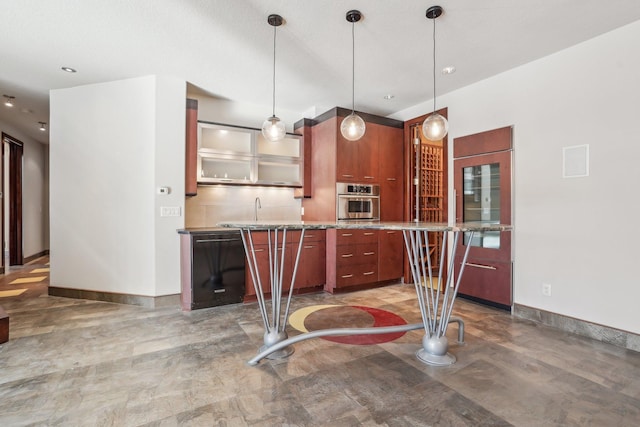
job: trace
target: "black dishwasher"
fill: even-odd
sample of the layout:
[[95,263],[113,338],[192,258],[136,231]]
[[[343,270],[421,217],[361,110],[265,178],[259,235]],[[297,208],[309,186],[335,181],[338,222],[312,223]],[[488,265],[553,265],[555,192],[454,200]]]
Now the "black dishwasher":
[[197,309],[222,305],[242,302],[245,294],[245,254],[240,231],[231,230],[205,234],[192,234],[192,296],[191,309]]

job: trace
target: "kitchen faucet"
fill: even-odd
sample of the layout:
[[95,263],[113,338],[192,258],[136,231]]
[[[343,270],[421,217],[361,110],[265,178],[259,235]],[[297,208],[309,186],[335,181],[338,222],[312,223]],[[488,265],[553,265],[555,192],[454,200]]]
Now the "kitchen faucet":
[[259,197],[257,197],[255,198],[254,207],[254,221],[258,222],[258,209],[261,209],[261,202]]

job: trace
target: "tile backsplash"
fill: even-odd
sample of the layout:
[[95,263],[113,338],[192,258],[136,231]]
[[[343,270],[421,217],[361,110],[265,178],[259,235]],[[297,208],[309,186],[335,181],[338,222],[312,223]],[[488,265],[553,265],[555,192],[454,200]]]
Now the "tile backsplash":
[[258,220],[301,220],[301,199],[294,199],[294,192],[293,188],[267,187],[239,186],[211,185],[211,186],[198,186],[198,192],[196,196],[186,198],[185,207],[185,224],[186,228],[201,227],[215,227],[220,221],[253,220],[255,215],[256,198],[260,199],[259,203],[261,207],[257,209]]

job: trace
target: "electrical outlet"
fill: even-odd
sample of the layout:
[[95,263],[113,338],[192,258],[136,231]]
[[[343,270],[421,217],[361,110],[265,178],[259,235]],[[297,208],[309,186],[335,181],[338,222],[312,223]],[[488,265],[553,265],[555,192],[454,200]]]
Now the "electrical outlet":
[[542,286],[542,293],[545,297],[546,296],[550,297],[552,293],[551,292],[551,284],[543,283]]
[[181,208],[179,207],[161,207],[160,210],[160,216],[163,217],[177,217],[181,216]]

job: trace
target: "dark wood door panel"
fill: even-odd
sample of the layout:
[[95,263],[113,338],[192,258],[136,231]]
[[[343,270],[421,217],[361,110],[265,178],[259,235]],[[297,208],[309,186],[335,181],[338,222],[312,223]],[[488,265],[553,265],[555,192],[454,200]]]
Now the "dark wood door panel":
[[[465,295],[483,300],[500,304],[506,306],[511,306],[512,300],[512,264],[509,262],[498,262],[472,258],[468,258],[466,262],[464,273],[460,283],[459,294]],[[462,264],[462,257],[456,257],[456,271],[459,272]]]

